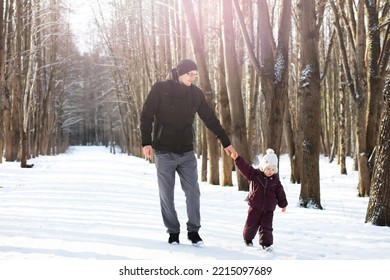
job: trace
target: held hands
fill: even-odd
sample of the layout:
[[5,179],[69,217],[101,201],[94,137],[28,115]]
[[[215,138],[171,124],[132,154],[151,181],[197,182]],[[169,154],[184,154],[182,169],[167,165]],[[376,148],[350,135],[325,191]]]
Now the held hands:
[[232,145],[229,145],[229,146],[225,148],[225,150],[226,154],[234,159],[238,158],[236,157],[238,156],[236,151]]
[[[148,159],[152,156],[153,150],[151,145],[147,145],[143,147],[143,153],[146,159]],[[236,159],[238,155],[237,154],[237,153],[232,145],[227,146],[225,149],[226,154],[231,156],[234,159]]]

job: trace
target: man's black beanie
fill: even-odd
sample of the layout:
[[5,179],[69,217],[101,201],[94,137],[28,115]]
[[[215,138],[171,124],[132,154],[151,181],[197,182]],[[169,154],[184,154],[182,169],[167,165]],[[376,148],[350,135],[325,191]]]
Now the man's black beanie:
[[176,68],[177,70],[178,76],[184,75],[185,74],[191,71],[196,70],[197,70],[197,66],[196,63],[189,59],[182,59],[184,60],[180,61]]

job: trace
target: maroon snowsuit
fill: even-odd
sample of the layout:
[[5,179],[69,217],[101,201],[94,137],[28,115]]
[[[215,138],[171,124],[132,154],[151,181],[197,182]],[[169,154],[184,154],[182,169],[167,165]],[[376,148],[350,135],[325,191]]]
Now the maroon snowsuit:
[[242,157],[238,156],[235,161],[235,164],[240,173],[250,182],[249,193],[247,199],[249,207],[248,213],[243,232],[243,236],[245,240],[253,240],[257,232],[259,232],[259,244],[267,247],[273,245],[273,225],[272,227],[274,211],[277,205],[281,208],[285,208],[288,204],[284,190],[277,174],[268,177],[260,170],[253,167],[245,161]]

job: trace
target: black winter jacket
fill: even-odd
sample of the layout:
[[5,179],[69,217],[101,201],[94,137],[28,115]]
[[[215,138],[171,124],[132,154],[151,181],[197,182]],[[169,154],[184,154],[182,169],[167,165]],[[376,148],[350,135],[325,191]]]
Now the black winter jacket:
[[240,173],[250,182],[250,190],[248,196],[248,202],[249,206],[260,210],[266,212],[270,212],[274,211],[277,205],[281,208],[285,208],[288,204],[284,190],[282,185],[277,174],[268,177],[260,170],[253,167],[245,161],[242,157],[238,156],[235,161],[235,164]]
[[[153,149],[161,151],[173,152],[179,154],[193,150],[194,134],[193,125],[196,113],[210,130],[218,137],[224,147],[228,147],[231,143],[225,131],[222,127],[214,112],[207,104],[203,91],[194,85],[187,86],[179,84],[176,80],[169,80],[156,82],[152,87],[145,101],[141,115],[141,128],[142,146],[152,145]],[[152,136],[152,128],[153,130],[153,139]]]

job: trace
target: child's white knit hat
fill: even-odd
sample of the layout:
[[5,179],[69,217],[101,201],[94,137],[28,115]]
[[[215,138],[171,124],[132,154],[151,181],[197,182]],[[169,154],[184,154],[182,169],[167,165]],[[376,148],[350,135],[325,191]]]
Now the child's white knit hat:
[[278,171],[278,159],[273,149],[268,149],[267,148],[266,153],[261,160],[260,165],[260,170],[264,171],[266,167],[270,166],[274,166],[275,168],[275,173],[279,172]]

